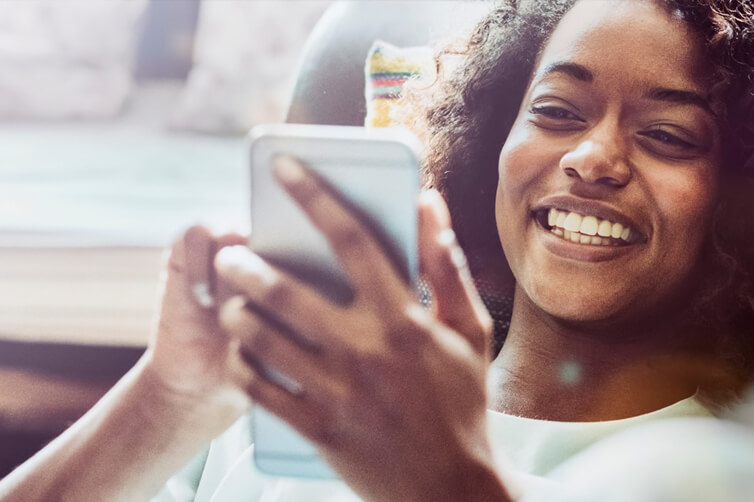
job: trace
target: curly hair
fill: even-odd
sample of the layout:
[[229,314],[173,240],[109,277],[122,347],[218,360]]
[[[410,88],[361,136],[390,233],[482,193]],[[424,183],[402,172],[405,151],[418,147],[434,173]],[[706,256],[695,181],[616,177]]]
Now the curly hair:
[[[497,163],[499,154],[515,120],[539,54],[559,22],[578,0],[517,1],[507,0],[497,4],[477,27],[463,48],[464,64],[452,74],[440,76],[431,93],[414,92],[408,97],[425,110],[419,132],[427,144],[424,168],[427,185],[437,188],[447,200],[459,240],[468,253],[473,273],[479,275],[493,263],[505,259],[498,239],[494,208],[497,185]],[[702,38],[712,70],[712,94],[720,104],[723,151],[720,198],[704,260],[708,267],[695,310],[698,320],[720,328],[720,323],[751,322],[754,307],[753,266],[754,262],[753,211],[751,192],[754,169],[754,5],[746,0],[653,0],[687,22]]]

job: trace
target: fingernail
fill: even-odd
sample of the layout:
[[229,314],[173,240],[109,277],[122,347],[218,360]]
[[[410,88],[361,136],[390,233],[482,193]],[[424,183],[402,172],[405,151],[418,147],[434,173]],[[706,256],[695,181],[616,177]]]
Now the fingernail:
[[441,245],[445,246],[453,244],[456,240],[456,236],[454,231],[450,228],[446,228],[439,233],[437,237],[437,242]]
[[438,200],[443,199],[439,192],[435,189],[428,189],[421,192],[419,198],[420,203],[430,205],[436,204]]
[[238,245],[234,246],[228,246],[221,249],[217,254],[215,258],[215,262],[223,265],[232,266],[240,266],[245,260],[247,254],[249,254],[249,249],[245,246]]
[[442,231],[438,234],[437,241],[439,245],[450,247],[450,257],[451,261],[456,267],[461,268],[465,267],[467,263],[467,260],[464,252],[461,247],[457,242],[457,238],[455,232],[449,228]]
[[193,294],[196,300],[201,306],[205,308],[211,308],[214,304],[214,299],[210,292],[209,284],[205,283],[197,283],[192,287]]
[[234,270],[243,274],[251,274],[257,278],[265,284],[273,283],[277,278],[275,270],[271,267],[260,257],[243,246],[234,246],[223,248],[217,255],[216,262],[220,267],[221,272],[224,269],[231,272]]
[[290,156],[280,155],[273,158],[274,172],[279,180],[287,184],[293,184],[302,180],[305,176],[305,172],[301,164]]

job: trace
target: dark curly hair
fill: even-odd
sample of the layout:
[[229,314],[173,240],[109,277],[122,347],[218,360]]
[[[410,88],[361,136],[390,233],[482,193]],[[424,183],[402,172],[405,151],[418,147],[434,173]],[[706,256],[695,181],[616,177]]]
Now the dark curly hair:
[[[440,76],[431,93],[412,93],[408,99],[415,102],[425,99],[423,121],[418,127],[420,135],[426,140],[425,172],[427,184],[441,191],[449,204],[458,238],[466,250],[477,278],[494,263],[505,263],[497,233],[494,208],[497,183],[498,156],[515,120],[538,56],[556,26],[577,0],[508,0],[498,3],[477,27],[466,44],[458,51],[466,56],[463,65],[451,74]],[[752,316],[754,309],[754,290],[752,283],[754,252],[752,176],[754,172],[754,3],[749,0],[653,0],[689,23],[705,42],[706,54],[712,68],[712,91],[720,107],[724,157],[721,179],[721,194],[712,235],[704,254],[708,268],[695,310],[698,322],[740,334],[746,330],[747,339],[754,339]],[[754,355],[754,344],[741,351],[742,336],[733,341],[738,352]]]

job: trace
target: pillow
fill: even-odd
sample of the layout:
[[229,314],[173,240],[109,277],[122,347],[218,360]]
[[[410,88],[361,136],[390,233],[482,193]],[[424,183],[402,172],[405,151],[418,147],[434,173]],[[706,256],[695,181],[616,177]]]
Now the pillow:
[[106,118],[117,114],[126,102],[131,84],[131,68],[138,38],[139,22],[146,6],[146,0],[110,0],[106,2],[94,2],[90,0],[71,0],[64,2],[28,0],[4,2],[0,11],[0,119],[23,119]]
[[437,67],[435,56],[438,48],[448,50],[440,56],[441,71],[446,74],[454,72],[464,60],[462,53],[466,40],[476,25],[494,6],[494,2],[452,1],[441,1],[427,2],[425,7],[429,12],[430,25],[421,29],[426,29],[428,45],[402,48],[381,40],[375,41],[367,55],[365,70],[365,95],[367,112],[364,125],[370,127],[404,126],[412,128],[413,119],[407,109],[395,114],[405,83],[410,81],[420,87],[431,84],[436,77]]
[[194,62],[178,108],[170,123],[176,128],[215,134],[244,133],[255,124],[282,121],[291,88],[299,54],[313,26],[330,2],[325,0],[251,1],[223,0],[202,0],[194,49]]
[[[421,46],[405,48],[401,48],[377,39],[369,50],[365,67],[365,90],[366,108],[365,127],[386,127],[398,125],[393,115],[407,81],[431,82],[435,75],[435,67],[434,52],[429,46]],[[402,117],[401,122],[405,122],[406,117]]]

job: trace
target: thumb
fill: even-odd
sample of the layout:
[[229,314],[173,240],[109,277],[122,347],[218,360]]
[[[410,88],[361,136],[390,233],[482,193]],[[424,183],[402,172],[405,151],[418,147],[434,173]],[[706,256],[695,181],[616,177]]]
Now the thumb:
[[432,291],[435,312],[438,319],[467,338],[471,345],[480,352],[488,351],[492,328],[492,321],[475,288],[466,258],[451,227],[451,218],[447,207],[441,195],[436,190],[430,190],[423,193],[419,202],[419,230],[420,264],[423,273]]

